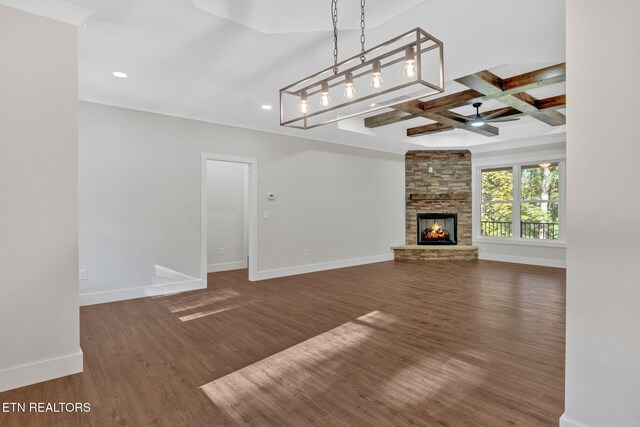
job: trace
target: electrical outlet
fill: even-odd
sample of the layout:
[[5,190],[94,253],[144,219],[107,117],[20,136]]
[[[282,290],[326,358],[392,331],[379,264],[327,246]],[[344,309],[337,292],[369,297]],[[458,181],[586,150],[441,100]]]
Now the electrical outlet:
[[310,250],[306,248],[304,249],[303,250],[303,255],[304,257],[308,257],[310,252]]
[[80,269],[79,272],[79,280],[87,280],[88,278],[88,273],[86,269]]
[[222,246],[220,249],[219,247],[219,253],[220,255],[224,255],[225,254],[225,250]]

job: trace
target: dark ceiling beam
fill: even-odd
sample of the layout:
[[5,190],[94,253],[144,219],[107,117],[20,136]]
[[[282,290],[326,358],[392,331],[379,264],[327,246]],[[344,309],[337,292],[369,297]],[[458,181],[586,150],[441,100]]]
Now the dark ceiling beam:
[[421,114],[425,111],[421,108],[421,102],[417,100],[416,101],[412,101],[407,103],[397,105],[393,107],[392,108],[411,115]]
[[[496,136],[499,134],[499,128],[486,124],[480,127],[475,127],[470,124],[472,119],[449,111],[442,111],[438,113],[424,113],[423,116],[444,125],[454,128],[459,128],[474,133],[489,137]],[[411,133],[408,128],[407,132],[407,136],[418,136]]]
[[541,110],[562,108],[566,106],[566,94],[562,94],[564,95],[560,95],[540,100],[537,100],[535,104],[537,108]]
[[413,137],[442,132],[458,129],[460,127],[455,127],[438,122],[429,124],[423,125],[407,129],[407,137]]
[[[499,134],[499,129],[493,126],[486,124],[480,127],[474,127],[469,124],[475,117],[475,115],[469,116],[464,116],[451,112],[443,112],[439,113],[429,113],[430,119],[437,122],[407,129],[407,136],[412,137],[462,128],[462,129],[485,136],[495,136]],[[512,108],[514,114],[522,114],[522,113]],[[499,110],[494,110],[487,113],[494,113]]]
[[[442,132],[464,127],[465,126],[449,125],[438,122],[407,129],[407,136],[413,137]],[[541,110],[551,110],[564,107],[566,106],[566,94],[538,100],[532,97],[528,98],[530,102],[534,102],[537,107]],[[526,114],[512,107],[506,107],[488,111],[483,114],[484,119],[495,118],[512,118],[521,117]],[[468,121],[475,119],[475,114],[468,116],[462,116]]]
[[505,95],[521,92],[563,82],[566,80],[566,63],[562,63],[548,67],[505,79],[502,82],[502,90]]
[[453,127],[462,128],[471,132],[486,136],[496,136],[499,132],[498,128],[488,125],[480,127],[474,127],[470,125],[470,121],[467,117],[449,111],[431,112],[426,112],[420,107],[419,103],[413,103],[401,104],[394,107],[403,112],[410,114],[417,114],[428,119]]
[[505,107],[497,109],[486,111],[481,116],[486,120],[501,118],[512,116],[522,112],[520,112],[511,107]]
[[525,92],[509,95],[499,98],[500,102],[504,103],[540,121],[552,126],[557,126],[566,124],[566,116],[558,111],[552,110],[541,110],[535,105],[538,100]]
[[407,113],[406,103],[395,106],[396,110],[365,118],[365,127],[369,128],[373,128],[419,117],[426,112],[437,112],[468,105],[487,98],[484,95],[474,90],[469,89],[464,91],[444,96],[423,102],[419,101],[412,101],[411,106],[418,106],[421,110],[415,110],[415,113]]
[[[455,81],[483,94],[489,98],[495,99],[506,105],[510,106],[547,124],[553,126],[557,126],[566,124],[566,118],[562,113],[552,110],[540,110],[535,104],[536,99],[519,89],[513,89],[508,92],[504,92],[505,82],[501,78],[486,70],[457,79]],[[522,87],[533,84],[535,78],[539,87],[550,84],[557,83],[559,76],[564,78],[564,75],[553,74],[560,72],[557,70],[554,72],[543,72],[548,69],[543,69],[532,73],[527,77],[517,76],[520,82],[524,82]]]
[[395,110],[387,112],[372,116],[364,118],[365,128],[374,128],[387,125],[414,118],[416,117],[415,115],[398,110]]
[[464,91],[426,101],[422,102],[420,106],[424,112],[438,112],[453,109],[472,104],[486,98],[483,94],[474,90],[470,89]]
[[[490,84],[489,86],[482,86],[422,102],[420,105],[424,112],[438,112],[453,109],[488,99],[511,95],[529,90],[562,82],[566,80],[566,64],[562,63],[504,79],[501,79],[488,71],[484,71],[465,77],[472,81],[472,76],[476,76]],[[415,114],[408,113],[399,108],[392,111],[365,118],[365,127],[374,128],[422,116],[419,112]],[[556,120],[550,119],[555,123],[560,119],[556,116]],[[484,87],[485,92],[478,89]],[[455,81],[465,80],[464,77]],[[486,95],[491,92],[491,96]]]

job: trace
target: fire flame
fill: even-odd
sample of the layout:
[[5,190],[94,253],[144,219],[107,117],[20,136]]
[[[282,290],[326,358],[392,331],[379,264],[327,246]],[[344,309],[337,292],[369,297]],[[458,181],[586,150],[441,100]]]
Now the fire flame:
[[423,239],[448,239],[449,235],[448,231],[441,227],[438,223],[434,223],[432,226],[424,230],[423,235]]

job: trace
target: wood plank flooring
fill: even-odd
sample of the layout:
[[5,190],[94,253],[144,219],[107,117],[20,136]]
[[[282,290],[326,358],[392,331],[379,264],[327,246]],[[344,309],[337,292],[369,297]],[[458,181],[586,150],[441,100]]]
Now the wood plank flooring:
[[0,426],[206,426],[229,425],[284,426],[466,426],[557,425],[563,410],[564,378],[565,270],[485,261],[433,261],[427,265],[387,262],[252,283],[247,281],[245,270],[210,274],[207,290],[85,307],[81,308],[81,343],[85,358],[85,373],[1,393],[0,402],[90,402],[91,412],[84,414],[0,414]]

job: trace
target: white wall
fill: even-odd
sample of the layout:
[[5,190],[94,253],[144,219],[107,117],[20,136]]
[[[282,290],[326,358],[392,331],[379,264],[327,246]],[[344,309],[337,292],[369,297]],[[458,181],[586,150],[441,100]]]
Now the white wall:
[[[493,238],[480,235],[480,182],[479,169],[491,167],[506,166],[519,163],[538,163],[545,160],[565,161],[566,155],[565,134],[558,134],[532,140],[512,141],[505,148],[494,150],[480,149],[472,153],[473,187],[473,213],[474,231],[473,244],[479,246],[479,258],[490,260],[556,267],[566,267],[566,242],[561,235],[559,241],[533,241],[526,239],[511,239]],[[561,198],[566,197],[565,187],[561,185]],[[564,227],[561,211],[560,227]],[[559,172],[564,176],[564,170]]]
[[[567,154],[570,164],[568,169],[567,332],[565,413],[561,420],[561,426],[640,426],[640,245],[640,198],[639,181],[640,147],[637,124],[640,113],[637,95],[640,91],[640,57],[637,53],[637,42],[640,38],[640,3],[635,0],[607,1],[567,0],[568,131]],[[593,224],[601,224],[605,218],[607,226],[624,232],[593,242]]]
[[[404,159],[401,155],[378,152],[161,115],[80,102],[80,268],[87,268],[89,280],[81,282],[81,302],[90,303],[145,295],[153,284],[161,285],[161,290],[171,291],[173,282],[196,286],[201,274],[200,241],[200,173],[201,152],[258,158],[258,279],[392,258],[390,246],[402,243],[404,234]],[[276,192],[277,200],[267,201],[266,192]],[[163,281],[158,281],[157,266],[163,267]],[[269,219],[263,219],[263,211],[269,211]],[[309,249],[309,255],[304,257],[304,249]]]
[[208,160],[207,165],[207,252],[208,272],[223,271],[247,267],[248,233],[248,175],[248,165],[239,163],[216,161]]
[[0,5],[0,200],[2,204],[0,211],[0,326],[0,391],[82,371],[82,354],[79,348],[77,186],[78,173],[77,100],[77,28]]

